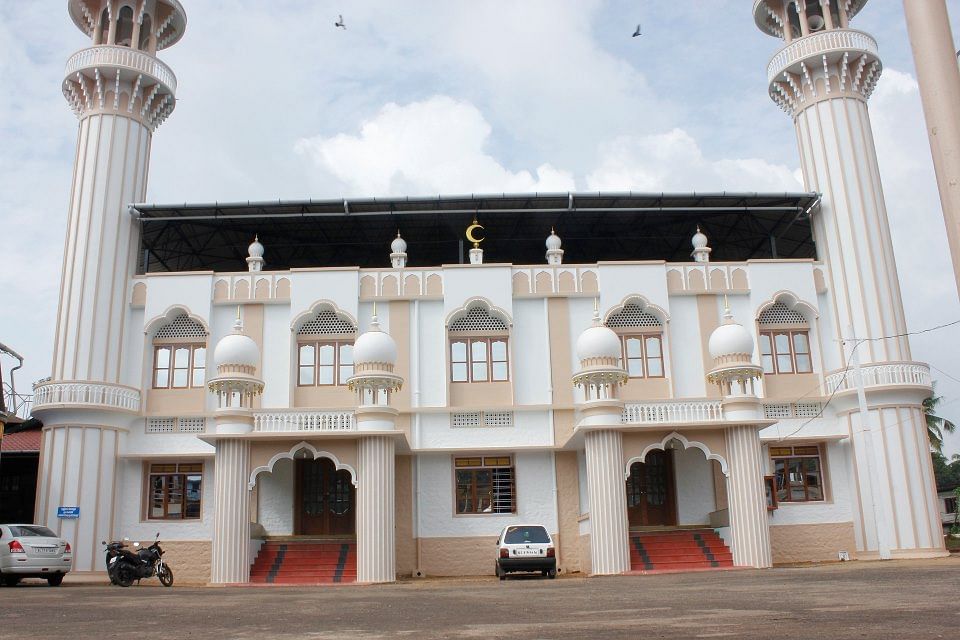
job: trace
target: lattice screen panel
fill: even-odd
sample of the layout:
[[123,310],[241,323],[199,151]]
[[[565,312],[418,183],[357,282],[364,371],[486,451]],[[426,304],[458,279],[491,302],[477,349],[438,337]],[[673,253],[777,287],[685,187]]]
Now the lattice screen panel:
[[156,338],[160,339],[165,338],[205,338],[207,333],[203,326],[198,322],[189,318],[186,314],[175,317],[173,321],[163,326],[157,331]]
[[355,326],[331,310],[321,310],[315,317],[304,324],[298,332],[298,335],[318,335],[341,334],[349,334],[356,333],[357,329]]
[[783,324],[808,324],[803,315],[796,311],[789,309],[786,305],[781,302],[777,302],[763,311],[759,316],[758,321],[760,325]]
[[146,433],[170,433],[175,432],[176,420],[175,418],[154,418],[146,418]]
[[637,305],[628,303],[619,311],[611,315],[605,324],[611,328],[662,327],[660,320],[651,314],[645,312]]
[[193,418],[179,418],[179,431],[186,433],[203,433],[206,429],[206,419],[202,417],[197,417]]
[[449,332],[464,332],[497,331],[508,332],[509,328],[504,320],[491,314],[485,309],[481,307],[473,307],[465,314],[450,323]]

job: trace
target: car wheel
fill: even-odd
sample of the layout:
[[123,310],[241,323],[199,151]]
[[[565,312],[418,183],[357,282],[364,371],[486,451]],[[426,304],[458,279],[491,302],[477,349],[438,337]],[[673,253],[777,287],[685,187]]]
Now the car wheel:
[[557,574],[557,570],[553,569],[548,572],[548,575],[549,579],[555,579]]
[[64,574],[58,574],[47,577],[47,581],[49,586],[54,587],[59,587],[62,583],[64,579]]

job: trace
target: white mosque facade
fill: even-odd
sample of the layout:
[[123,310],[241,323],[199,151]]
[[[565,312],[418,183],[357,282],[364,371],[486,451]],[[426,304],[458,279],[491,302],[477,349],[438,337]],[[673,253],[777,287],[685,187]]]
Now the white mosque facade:
[[[223,584],[282,577],[282,552],[257,569],[270,545],[338,544],[337,580],[386,583],[403,576],[493,574],[493,539],[508,524],[541,523],[554,535],[560,572],[598,575],[683,567],[651,560],[657,539],[644,551],[642,535],[711,531],[723,545],[704,552],[709,563],[765,568],[777,563],[944,555],[921,401],[932,393],[929,367],[912,360],[866,104],[881,69],[875,41],[848,25],[867,0],[756,0],[753,13],[759,28],[786,41],[769,65],[770,95],[795,121],[807,194],[547,194],[144,206],[151,137],[175,106],[176,76],[155,55],[184,35],[186,15],[178,0],[68,0],[70,16],[92,42],[69,60],[63,91],[80,119],[52,373],[35,387],[34,414],[44,422],[36,518],[72,542],[76,571],[103,571],[102,539],[161,537],[171,565],[186,579]],[[79,518],[58,517],[64,506],[79,507]]]

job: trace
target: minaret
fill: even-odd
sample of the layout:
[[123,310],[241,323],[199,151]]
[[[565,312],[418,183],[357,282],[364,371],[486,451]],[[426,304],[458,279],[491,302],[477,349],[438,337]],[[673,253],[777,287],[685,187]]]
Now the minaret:
[[[79,120],[77,147],[68,209],[62,277],[51,378],[35,388],[34,414],[45,423],[36,517],[38,522],[49,526],[69,541],[75,550],[74,571],[103,570],[100,541],[114,536],[117,458],[125,432],[138,420],[140,409],[140,367],[123,366],[124,335],[141,334],[142,327],[128,326],[128,305],[138,250],[138,230],[126,208],[145,199],[152,133],[175,108],[176,77],[155,52],[177,42],[184,33],[187,18],[179,0],[68,0],[69,17],[89,39],[89,44],[68,59],[62,91]],[[81,515],[76,520],[58,520],[57,506],[79,506]]]
[[[827,395],[851,437],[857,501],[853,513],[859,557],[942,555],[943,540],[935,513],[934,494],[921,401],[931,393],[928,368],[911,360],[902,301],[867,103],[882,70],[876,41],[870,35],[849,26],[869,0],[754,0],[754,18],[759,29],[786,42],[768,64],[769,96],[794,120],[805,187],[822,194],[821,206],[811,214],[818,259],[822,262],[828,291],[821,298],[822,326],[831,327],[839,340],[822,340]],[[850,366],[858,357],[863,366],[865,392],[856,393],[859,368]]]

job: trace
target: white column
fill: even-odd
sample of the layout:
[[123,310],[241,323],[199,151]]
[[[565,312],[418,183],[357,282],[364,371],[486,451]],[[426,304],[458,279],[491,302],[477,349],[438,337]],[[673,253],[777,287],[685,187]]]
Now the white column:
[[359,478],[357,492],[356,528],[357,532],[357,582],[367,583],[394,582],[396,577],[395,536],[395,447],[393,438],[388,436],[364,436],[359,440],[358,449]]
[[728,467],[728,503],[732,540],[732,552],[734,565],[764,568],[772,566],[768,519],[763,482],[764,470],[762,449],[757,428],[752,426],[735,426],[727,429],[725,433]]
[[215,465],[215,511],[212,550],[211,583],[244,583],[249,581],[250,560],[249,555],[250,529],[250,499],[247,486],[249,471],[250,442],[243,440],[223,439],[216,442]]
[[587,432],[585,436],[585,448],[590,506],[592,572],[597,575],[623,573],[630,570],[630,556],[628,542],[628,524],[626,508],[626,495],[621,432],[613,430],[596,430]]

